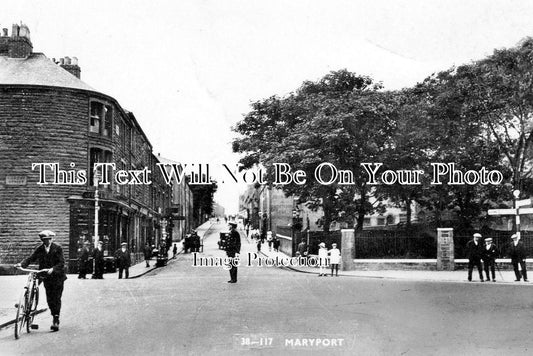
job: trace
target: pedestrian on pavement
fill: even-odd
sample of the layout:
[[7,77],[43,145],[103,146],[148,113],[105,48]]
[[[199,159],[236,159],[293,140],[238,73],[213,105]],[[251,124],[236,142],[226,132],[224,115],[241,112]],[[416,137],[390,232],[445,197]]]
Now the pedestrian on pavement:
[[338,278],[338,271],[339,265],[341,258],[341,253],[339,249],[338,250],[337,245],[336,243],[332,243],[332,247],[328,252],[328,254],[330,258],[331,272],[331,276],[333,276],[333,273],[335,269],[335,274]]
[[328,251],[324,242],[321,242],[319,245],[318,257],[319,271],[319,276],[327,276],[326,270],[328,257]]
[[483,248],[480,240],[482,236],[478,233],[475,233],[472,240],[469,241],[466,246],[467,254],[469,260],[468,269],[468,281],[472,281],[472,275],[473,267],[476,266],[478,270],[479,274],[480,281],[482,282],[484,281],[482,272],[481,259],[483,252]]
[[487,281],[491,281],[489,274],[489,267],[492,275],[492,281],[496,283],[495,276],[495,261],[499,254],[499,253],[496,247],[492,242],[492,238],[486,238],[485,241],[485,246],[483,250],[483,256],[482,254],[483,263]]
[[147,268],[150,267],[149,262],[149,261],[151,257],[152,249],[149,245],[148,242],[146,242],[144,247],[143,252]]
[[78,266],[79,272],[78,279],[86,279],[86,275],[88,270],[89,252],[89,247],[90,243],[87,241],[85,241],[79,253]]
[[262,243],[264,243],[264,242],[266,238],[267,232],[265,227],[263,226],[261,230],[260,237]]
[[104,269],[105,259],[104,261],[103,243],[100,239],[97,244],[97,248],[95,248],[93,252],[94,268],[94,272],[92,278],[93,279],[103,279]]
[[122,280],[123,272],[125,272],[125,279],[129,279],[129,268],[131,265],[131,259],[130,252],[127,248],[127,243],[123,242],[120,248],[116,251],[114,256],[115,258],[116,264],[119,270],[118,278]]
[[177,252],[177,245],[178,244],[174,243],[173,250],[173,258],[176,258]]
[[183,242],[183,250],[185,254],[188,253],[189,249],[191,249],[192,244],[191,242],[191,238],[192,232],[188,234],[187,234],[184,239]]
[[192,252],[199,252],[200,248],[200,238],[196,230],[193,230],[193,232],[190,238],[191,240],[192,248]]
[[273,238],[272,233],[273,232],[269,231],[267,233],[267,244],[268,242],[269,251],[272,251]]
[[297,248],[297,253],[299,257],[303,257],[306,258],[308,254],[307,247],[307,245],[304,239],[302,239]]
[[[516,281],[520,281],[522,276],[525,282],[528,282],[526,265],[525,260],[526,256],[525,249],[523,243],[519,239],[517,234],[513,234],[510,238],[514,241],[510,244],[509,253],[515,274],[516,278],[515,282]],[[521,274],[518,267],[520,264]]]
[[227,283],[237,283],[237,268],[235,258],[239,257],[241,246],[241,239],[239,234],[236,229],[237,227],[237,223],[230,220],[229,225],[230,232],[227,237],[226,246],[225,250],[228,257],[230,257],[231,262],[230,275],[230,279]]
[[275,236],[274,235],[272,243],[274,251],[277,252],[279,251],[280,240]]
[[48,306],[53,317],[53,321],[50,329],[53,331],[59,331],[59,321],[61,306],[61,299],[64,286],[64,282],[67,278],[64,268],[64,258],[61,246],[51,241],[56,234],[48,229],[39,233],[42,244],[33,252],[31,256],[16,265],[16,267],[21,267],[25,268],[31,263],[38,262],[39,266],[39,270],[48,269],[44,275],[40,274],[39,278],[43,283],[45,288],[47,301]]
[[260,239],[257,239],[257,251],[258,253],[261,252],[261,246],[262,244]]

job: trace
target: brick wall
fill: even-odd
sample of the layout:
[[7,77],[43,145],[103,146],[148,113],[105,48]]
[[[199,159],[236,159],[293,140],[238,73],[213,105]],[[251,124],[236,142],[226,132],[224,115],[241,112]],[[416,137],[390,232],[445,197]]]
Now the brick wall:
[[[66,260],[71,262],[71,272],[75,260],[80,236],[91,240],[94,229],[94,188],[91,181],[83,185],[38,185],[39,174],[37,170],[32,170],[32,163],[58,163],[60,169],[69,171],[73,162],[76,170],[85,170],[89,179],[89,148],[98,148],[112,153],[112,162],[117,163],[117,169],[152,169],[153,185],[127,185],[121,189],[115,184],[100,188],[101,198],[108,201],[101,204],[100,219],[100,234],[109,236],[109,247],[112,251],[119,242],[126,240],[137,248],[145,244],[143,238],[153,238],[162,232],[158,228],[161,217],[157,208],[162,207],[162,213],[170,205],[171,187],[163,183],[155,164],[150,144],[133,117],[123,111],[113,99],[96,93],[63,88],[0,85],[0,264],[15,263],[31,253],[40,242],[37,236],[38,232],[47,229],[57,232],[56,241],[63,246]],[[97,100],[113,108],[112,136],[89,132],[90,100]]]
[[9,39],[9,48],[8,53],[9,57],[14,58],[25,58],[29,56],[32,52],[33,48],[31,42],[28,38],[24,37],[13,37]]
[[38,185],[38,172],[32,170],[32,163],[58,162],[61,169],[69,170],[71,161],[76,163],[76,169],[87,169],[87,112],[88,102],[87,95],[73,91],[42,88],[37,89],[25,88],[0,88],[0,263],[9,263],[16,262],[31,252],[39,242],[37,235],[40,230],[49,229],[57,233],[56,242],[61,244],[68,256],[69,226],[69,204],[66,199],[70,195],[81,194],[87,187],[58,185]]

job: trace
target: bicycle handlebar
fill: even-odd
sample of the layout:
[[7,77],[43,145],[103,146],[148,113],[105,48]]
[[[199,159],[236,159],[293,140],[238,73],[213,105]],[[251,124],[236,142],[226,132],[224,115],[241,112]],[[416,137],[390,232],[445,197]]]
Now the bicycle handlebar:
[[46,272],[49,270],[47,269],[43,269],[39,270],[27,269],[22,267],[18,267],[16,266],[14,267],[22,271],[26,272],[37,273],[41,273]]

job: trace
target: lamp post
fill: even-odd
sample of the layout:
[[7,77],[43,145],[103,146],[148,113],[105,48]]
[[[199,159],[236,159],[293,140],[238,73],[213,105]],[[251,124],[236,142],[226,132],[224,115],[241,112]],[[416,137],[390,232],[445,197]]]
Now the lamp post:
[[94,181],[93,181],[95,188],[95,196],[94,194],[95,202],[95,206],[94,227],[94,248],[97,248],[97,246],[99,239],[99,208],[100,210],[99,203],[98,186],[100,179],[100,172],[95,169],[94,176]]
[[518,199],[520,195],[520,189],[519,191],[518,189],[513,191],[514,201],[514,207],[516,210],[516,215],[515,219],[516,223],[516,232],[518,239],[519,241],[521,237],[520,234],[520,217],[518,209],[519,208]]
[[[96,249],[98,245],[99,237],[99,230],[98,232],[99,224],[99,208],[100,210],[99,204],[98,189],[98,185],[100,178],[99,172],[95,168],[94,174],[93,183],[95,187],[95,204],[94,227],[94,249]],[[93,262],[93,278],[96,272],[96,260],[94,257]]]

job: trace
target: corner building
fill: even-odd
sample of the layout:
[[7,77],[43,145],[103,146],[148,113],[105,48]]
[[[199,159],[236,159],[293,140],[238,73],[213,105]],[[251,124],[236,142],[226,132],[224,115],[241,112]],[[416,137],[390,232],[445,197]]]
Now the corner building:
[[[80,80],[81,71],[76,58],[62,58],[57,62],[40,53],[34,53],[28,28],[24,25],[13,25],[11,34],[4,28],[0,37],[0,264],[9,264],[17,262],[30,253],[40,242],[37,235],[40,230],[49,229],[56,233],[56,241],[62,246],[71,272],[76,270],[77,250],[85,240],[94,242],[95,202],[92,166],[99,162],[116,163],[116,170],[151,170],[152,185],[120,185],[113,183],[99,187],[99,239],[104,241],[104,249],[110,257],[124,240],[137,259],[141,259],[144,242],[157,245],[164,241],[169,232],[161,227],[166,225],[166,216],[171,204],[172,187],[165,184],[156,166],[158,159],[152,152],[152,146],[132,113],[124,110],[115,99],[94,89]],[[86,170],[87,182],[81,185],[53,184],[54,173],[49,166],[45,171],[47,184],[39,184],[39,170],[31,168],[34,163],[57,163],[60,170],[68,171]],[[64,181],[73,177],[61,172],[58,177]]]

